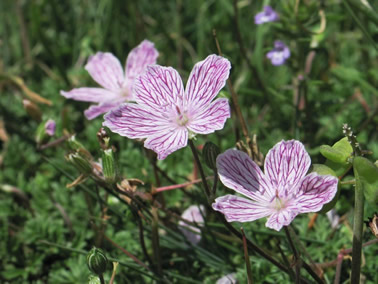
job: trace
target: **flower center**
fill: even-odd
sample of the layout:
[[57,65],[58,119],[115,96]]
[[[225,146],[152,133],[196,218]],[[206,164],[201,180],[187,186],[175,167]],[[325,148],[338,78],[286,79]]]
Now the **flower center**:
[[130,91],[128,87],[126,85],[124,88],[123,86],[120,90],[119,96],[120,94],[120,96],[125,98],[127,99],[130,95]]
[[274,199],[272,200],[271,204],[272,208],[277,209],[275,210],[280,211],[282,209],[286,208],[287,202],[286,202],[287,200],[280,198],[278,194],[278,190],[276,190],[276,195]]
[[189,120],[186,114],[187,113],[182,113],[178,106],[176,106],[177,116],[176,120],[178,124],[178,125],[183,126],[185,126]]

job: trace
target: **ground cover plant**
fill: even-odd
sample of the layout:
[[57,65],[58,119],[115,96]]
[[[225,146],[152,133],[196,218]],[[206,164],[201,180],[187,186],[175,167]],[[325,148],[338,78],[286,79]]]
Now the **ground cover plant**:
[[313,0],[266,1],[232,0],[208,1],[147,1],[95,0],[39,1],[5,0],[0,5],[0,283],[377,283],[378,191],[378,116],[377,5],[374,1],[344,0],[317,1]]

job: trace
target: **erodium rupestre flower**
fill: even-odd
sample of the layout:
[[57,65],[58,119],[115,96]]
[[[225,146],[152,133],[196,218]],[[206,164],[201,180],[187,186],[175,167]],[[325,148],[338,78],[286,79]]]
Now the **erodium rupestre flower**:
[[228,195],[217,198],[213,204],[214,209],[223,213],[228,221],[247,222],[253,221],[268,216],[266,226],[278,231],[284,226],[289,225],[296,216],[301,213],[316,212],[333,199],[337,191],[338,178],[328,175],[319,175],[315,173],[306,174],[311,164],[311,160],[302,143],[295,140],[278,142],[267,154],[264,166],[265,174],[246,153],[235,150],[228,150],[217,157],[217,165],[219,177],[223,184],[248,198],[239,197],[234,195]]
[[185,91],[181,79],[177,71],[170,67],[164,67],[157,65],[148,66],[146,72],[136,79],[134,86],[134,99],[136,103],[125,103],[118,108],[105,115],[104,125],[114,132],[132,139],[145,139],[144,146],[158,153],[158,159],[164,159],[171,153],[186,146],[188,139],[197,134],[208,134],[223,128],[226,120],[230,115],[230,108],[227,98],[220,98],[213,101],[219,91],[223,88],[228,77],[231,65],[227,59],[215,55],[211,55],[195,65],[189,77]]
[[260,12],[259,13],[255,15],[255,24],[259,25],[264,23],[277,21],[279,20],[279,16],[275,10],[270,6],[264,6],[264,11]]
[[124,71],[119,60],[111,53],[105,52],[99,52],[89,58],[88,62],[85,67],[91,76],[102,88],[83,87],[74,89],[68,92],[60,91],[64,97],[80,101],[98,103],[90,106],[84,113],[86,117],[90,120],[117,107],[123,102],[133,100],[132,91],[135,78],[143,72],[148,65],[155,64],[158,56],[158,52],[155,48],[153,43],[147,40],[145,40],[132,50],[129,54],[126,61],[125,69]]

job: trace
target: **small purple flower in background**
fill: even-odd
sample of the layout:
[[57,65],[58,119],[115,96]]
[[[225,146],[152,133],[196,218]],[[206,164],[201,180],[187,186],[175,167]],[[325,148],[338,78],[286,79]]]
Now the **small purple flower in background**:
[[164,159],[173,152],[186,146],[188,139],[197,134],[208,134],[223,128],[226,120],[230,115],[230,108],[227,98],[222,98],[212,101],[223,87],[228,77],[231,65],[227,59],[215,55],[211,55],[195,65],[189,77],[185,91],[180,77],[177,71],[170,67],[164,67],[157,65],[148,66],[146,72],[136,79],[134,86],[134,98],[137,103],[126,103],[105,115],[103,125],[108,127],[112,131],[126,137],[134,139],[146,139],[143,146],[156,152],[160,160]]
[[279,16],[276,11],[273,10],[272,7],[268,6],[264,6],[264,11],[259,13],[255,15],[255,24],[259,25],[264,23],[277,21],[279,20]]
[[265,175],[258,166],[246,153],[235,150],[228,150],[217,157],[217,166],[220,179],[224,185],[249,198],[249,199],[232,195],[228,195],[217,198],[212,205],[214,209],[223,213],[229,222],[250,222],[265,217],[269,217],[265,226],[278,231],[284,226],[288,226],[297,215],[301,213],[318,212],[323,205],[331,201],[337,192],[338,178],[328,175],[323,176],[316,173],[306,174],[311,164],[311,160],[302,143],[295,140],[278,142],[267,154],[264,166]]
[[266,57],[270,60],[273,65],[278,66],[284,64],[286,60],[290,57],[290,51],[288,47],[281,41],[277,40],[274,44],[274,49],[270,51],[266,54]]
[[[204,213],[204,206],[200,205],[201,206],[193,205],[192,205],[185,210],[181,216],[184,219],[190,222],[197,223],[200,227],[204,222],[204,220],[202,215],[201,212]],[[197,227],[189,225],[183,221],[179,221],[179,226],[182,226],[179,228],[189,242],[195,245],[199,242],[201,238],[200,229]]]
[[49,136],[53,136],[55,133],[56,128],[56,124],[54,120],[50,119],[45,123],[45,131]]
[[90,120],[117,107],[123,102],[133,100],[132,92],[135,78],[143,72],[148,65],[155,64],[158,56],[158,52],[155,48],[153,43],[146,39],[129,53],[126,63],[125,70],[123,70],[120,62],[113,54],[106,52],[107,53],[99,52],[89,58],[85,68],[96,82],[104,88],[77,88],[68,92],[60,91],[64,97],[80,101],[99,103],[96,105],[92,105],[84,112],[86,117]]

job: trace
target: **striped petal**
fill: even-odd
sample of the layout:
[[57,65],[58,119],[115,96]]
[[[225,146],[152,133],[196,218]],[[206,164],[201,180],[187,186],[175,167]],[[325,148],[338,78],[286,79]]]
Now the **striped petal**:
[[188,138],[188,132],[186,128],[178,128],[173,126],[169,129],[163,129],[162,131],[158,132],[154,135],[148,137],[144,144],[145,147],[152,150],[157,153],[158,157],[159,161],[165,159],[168,155],[177,150],[186,146]]
[[268,219],[266,223],[266,227],[279,231],[281,230],[283,226],[288,226],[298,214],[298,212],[294,210],[290,209],[284,209],[277,212],[277,211],[272,214]]
[[298,209],[301,213],[314,212],[320,211],[323,205],[331,201],[335,196],[337,192],[338,179],[336,177],[328,175],[325,176],[319,175],[316,173],[311,173],[304,178],[301,184],[294,200]]
[[202,134],[208,134],[213,132],[217,130],[223,129],[225,122],[230,116],[230,107],[227,99],[223,98],[222,99],[218,99],[212,102],[210,106],[200,111],[193,116],[191,121],[188,127],[192,132]]
[[153,43],[147,40],[143,40],[138,46],[131,50],[127,58],[125,69],[125,79],[132,84],[136,77],[144,72],[147,66],[150,65],[155,64],[159,54],[155,47]]
[[170,67],[164,67],[157,65],[151,65],[147,67],[146,72],[134,81],[134,97],[138,104],[144,105],[161,112],[167,107],[174,105],[181,106],[184,93],[182,81],[177,71]]
[[241,222],[248,222],[253,221],[270,215],[275,212],[266,206],[263,205],[244,198],[232,195],[227,195],[215,199],[215,203],[212,204],[213,209],[220,212],[225,215],[228,222],[234,222],[232,221]]
[[91,120],[102,114],[103,114],[117,107],[119,105],[116,103],[102,103],[98,105],[93,105],[91,106],[86,110],[84,112],[85,115],[88,120]]
[[118,133],[119,135],[134,139],[137,138],[146,138],[157,133],[162,131],[171,129],[172,127],[168,120],[161,116],[158,115],[161,113],[154,112],[149,109],[144,107],[137,104],[125,103],[118,108],[111,111],[104,116],[104,121],[103,125],[109,128],[113,132]]
[[224,185],[247,197],[259,202],[268,203],[274,197],[274,193],[270,183],[257,165],[246,153],[235,150],[227,150],[226,152],[218,156],[217,161],[217,168],[220,179]]
[[186,95],[186,100],[187,104],[197,108],[201,109],[205,106],[209,105],[210,103],[224,86],[229,76],[231,65],[229,61],[225,58],[220,56],[214,55],[210,55],[204,60],[197,63],[194,67],[189,77],[186,87],[185,91]]
[[273,186],[278,189],[280,196],[287,196],[293,188],[296,188],[306,174],[310,166],[311,162],[310,158],[303,145],[301,142],[294,140],[282,141],[276,144],[268,153],[265,160],[265,174],[270,180]]
[[118,93],[114,92],[101,88],[87,88],[83,87],[85,88],[76,88],[68,92],[62,91],[60,91],[60,94],[65,97],[71,99],[79,101],[92,102],[99,103],[113,100],[118,98],[119,97]]
[[87,64],[86,64],[85,68],[96,82],[105,88],[110,90],[115,91],[119,90],[122,86],[124,81],[124,73],[121,65],[119,61],[113,54],[109,53],[98,52],[93,56],[90,57]]

